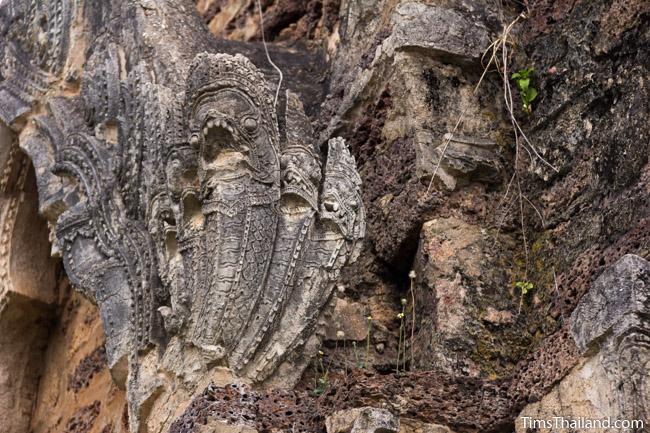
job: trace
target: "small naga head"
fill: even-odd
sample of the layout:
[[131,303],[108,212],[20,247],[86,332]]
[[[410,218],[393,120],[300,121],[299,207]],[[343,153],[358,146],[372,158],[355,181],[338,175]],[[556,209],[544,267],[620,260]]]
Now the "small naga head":
[[357,240],[363,237],[365,232],[365,214],[361,194],[361,180],[356,168],[355,159],[350,153],[343,139],[339,137],[328,140],[328,156],[325,171],[325,176],[319,210],[321,221],[328,223],[338,229],[343,237],[349,240]]
[[171,150],[166,158],[165,173],[167,189],[176,202],[179,196],[180,197],[189,190],[198,190],[196,175],[196,152],[191,148],[187,146],[181,147],[180,146]]
[[302,104],[296,95],[291,91],[287,91],[286,127],[287,131],[287,144],[282,153],[280,161],[281,167],[281,194],[285,198],[302,200],[315,210],[317,210],[318,190],[322,176],[321,170],[320,151],[314,144],[313,132],[309,120],[306,115]]
[[227,182],[247,176],[261,184],[279,186],[279,160],[278,155],[279,135],[272,93],[260,71],[245,56],[203,53],[196,56],[190,70],[186,97],[189,103],[190,144],[198,150],[199,177],[202,187],[210,188],[221,182]]

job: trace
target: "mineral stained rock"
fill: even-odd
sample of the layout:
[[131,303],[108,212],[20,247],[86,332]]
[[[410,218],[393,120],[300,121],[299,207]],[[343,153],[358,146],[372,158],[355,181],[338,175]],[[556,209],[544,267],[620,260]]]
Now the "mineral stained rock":
[[[327,420],[343,414],[340,430],[419,432],[499,432],[520,430],[522,416],[648,417],[645,264],[649,253],[648,76],[649,8],[643,0],[532,0],[528,2],[348,0],[260,0],[264,29],[256,0],[111,0],[6,0],[0,3],[0,391],[0,413],[13,433],[239,432],[326,432]],[[531,113],[520,112],[520,95],[512,84],[515,117],[530,143],[517,148],[512,122],[504,104],[504,76],[485,69],[484,51],[521,12],[525,13],[510,30],[509,73],[533,67],[531,83],[539,92]],[[282,81],[261,43],[263,30],[271,59],[284,75]],[[516,283],[532,284],[524,295]]]

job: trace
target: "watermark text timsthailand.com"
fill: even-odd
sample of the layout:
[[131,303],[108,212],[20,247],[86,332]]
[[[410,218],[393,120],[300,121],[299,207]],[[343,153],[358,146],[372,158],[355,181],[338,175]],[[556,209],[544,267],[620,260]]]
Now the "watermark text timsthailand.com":
[[594,419],[582,417],[571,418],[559,416],[541,419],[527,416],[519,417],[523,424],[524,429],[617,429],[631,429],[635,430],[644,428],[644,420],[639,420],[618,419],[609,417],[598,419]]

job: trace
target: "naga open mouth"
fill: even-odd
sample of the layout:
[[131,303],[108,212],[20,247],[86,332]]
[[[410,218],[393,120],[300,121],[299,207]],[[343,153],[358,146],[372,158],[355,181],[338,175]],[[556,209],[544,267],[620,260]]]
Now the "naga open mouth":
[[232,121],[212,109],[206,117],[203,126],[202,131],[203,145],[201,151],[202,158],[205,164],[205,168],[211,177],[223,180],[237,178],[245,175],[249,166],[248,155],[249,157],[249,147],[245,145]]
[[306,179],[303,173],[292,168],[286,168],[282,178],[282,193],[293,198],[292,202],[294,206],[298,206],[297,210],[304,210],[303,207],[317,209],[317,193],[316,188],[313,183]]
[[235,130],[226,119],[219,117],[208,116],[204,124],[202,131],[204,141],[207,143],[213,142],[224,147],[233,146]]
[[319,212],[321,222],[335,232],[339,232],[343,237],[348,238],[351,236],[352,224],[349,211],[341,202],[337,195],[326,194],[322,199]]

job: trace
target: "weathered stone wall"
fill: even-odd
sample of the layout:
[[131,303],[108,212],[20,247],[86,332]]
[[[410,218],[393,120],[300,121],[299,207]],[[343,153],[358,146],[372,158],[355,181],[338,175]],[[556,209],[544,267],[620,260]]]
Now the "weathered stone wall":
[[21,433],[29,431],[32,410],[39,388],[39,383],[44,366],[43,355],[48,344],[48,331],[54,317],[54,311],[57,299],[56,264],[50,257],[50,247],[45,222],[40,219],[37,212],[38,201],[34,172],[28,160],[19,151],[15,134],[0,121],[0,164],[2,168],[0,180],[0,415],[2,431]]
[[[556,416],[571,420],[583,419],[602,422],[607,419],[611,424],[595,426],[596,431],[647,431],[647,426],[632,423],[646,423],[650,403],[647,380],[648,362],[647,311],[650,306],[648,299],[650,279],[650,262],[638,256],[629,254],[624,256],[599,276],[587,294],[583,296],[571,317],[571,333],[582,356],[569,373],[546,395],[539,401],[526,406],[517,420],[517,432],[533,428],[530,420],[544,420],[549,424],[537,425],[538,431],[593,431],[595,427],[583,424],[577,427],[557,423]],[[628,426],[613,423],[628,422]]]
[[[490,71],[474,91],[483,73],[481,54],[522,9],[519,2],[466,1],[264,0],[265,37],[273,44],[272,54],[302,98],[321,147],[336,134],[348,140],[362,179],[368,231],[358,261],[344,270],[328,310],[320,317],[320,349],[295,390],[272,390],[229,385],[231,374],[214,368],[194,393],[160,391],[152,373],[155,405],[146,400],[142,406],[150,425],[175,432],[230,431],[220,422],[243,426],[240,431],[325,431],[327,417],[344,410],[328,422],[329,432],[366,431],[373,422],[391,432],[397,428],[394,420],[358,407],[382,407],[402,417],[400,432],[458,431],[513,431],[518,415],[547,416],[561,410],[568,416],[601,416],[618,413],[616,384],[601,365],[608,352],[584,353],[571,332],[571,314],[598,277],[628,253],[648,258],[649,178],[649,9],[646,1],[530,1],[527,16],[513,30],[511,71],[534,67],[532,84],[539,92],[530,117],[519,111],[519,98],[515,92],[516,116],[535,150],[559,172],[528,156],[516,167],[513,129],[504,108],[502,78]],[[60,317],[48,336],[40,324],[33,329],[39,343],[26,359],[36,360],[45,380],[24,387],[26,408],[36,401],[35,410],[11,419],[38,432],[126,432],[125,395],[109,379],[98,316],[89,304],[72,294],[63,304],[51,297],[45,310],[28,316]],[[217,36],[245,42],[260,41],[260,23],[255,0],[199,0],[196,6],[207,27]],[[259,46],[218,44],[212,50],[244,51],[268,77],[275,77]],[[37,169],[49,166],[33,142],[25,142]],[[508,185],[514,170],[520,170],[522,199]],[[71,73],[62,93],[78,91],[79,79]],[[398,349],[403,298],[406,345]],[[535,287],[523,298],[515,282],[530,281]],[[156,8],[144,3],[141,13],[156,15]],[[165,56],[156,62],[156,71],[164,75]],[[317,388],[326,368],[327,387]],[[319,77],[305,85],[309,74]],[[42,213],[57,213],[54,205]]]
[[64,281],[61,285],[62,298],[57,319],[49,329],[47,347],[42,356],[43,366],[31,416],[30,431],[37,433],[52,433],[56,432],[73,433],[111,433],[128,432],[128,422],[126,408],[125,393],[117,387],[109,372],[104,345],[104,333],[96,307],[77,293]]
[[[540,91],[530,118],[516,109],[517,118],[538,153],[559,170],[557,174],[533,157],[521,165],[525,240],[522,236],[519,201],[515,192],[503,199],[513,168],[513,130],[504,112],[501,79],[488,73],[476,95],[471,93],[483,70],[478,59],[484,48],[521,9],[514,3],[502,10],[490,2],[375,2],[350,1],[342,3],[338,24],[338,41],[332,49],[331,38],[316,40],[331,53],[331,81],[324,116],[314,120],[326,133],[335,131],[352,141],[364,184],[364,198],[368,211],[369,234],[360,261],[349,269],[336,305],[362,310],[348,322],[358,324],[355,331],[345,330],[346,335],[362,336],[367,324],[358,319],[370,314],[374,318],[371,354],[375,371],[394,370],[401,298],[408,299],[407,319],[412,318],[409,270],[415,270],[415,331],[411,368],[440,369],[454,377],[502,378],[511,382],[510,391],[514,409],[527,401],[540,399],[580,358],[568,328],[568,316],[599,275],[626,253],[648,257],[648,141],[647,30],[648,10],[646,2],[529,2],[528,18],[514,27],[511,72],[531,66],[536,70],[531,83]],[[426,191],[446,134],[450,134],[462,112],[465,116],[448,148],[432,190]],[[327,344],[333,366],[355,365],[355,354],[332,341]],[[258,22],[252,5],[239,10],[232,22]],[[531,281],[535,288],[521,302],[515,281]],[[224,2],[203,16],[210,21],[233,2]],[[213,30],[220,36],[243,38],[242,33],[222,28]],[[335,310],[330,336],[343,327]],[[283,38],[268,34],[287,44],[293,27],[286,27]],[[270,8],[292,3],[277,1]],[[245,38],[260,38],[250,31]],[[363,341],[357,340],[363,356]]]

